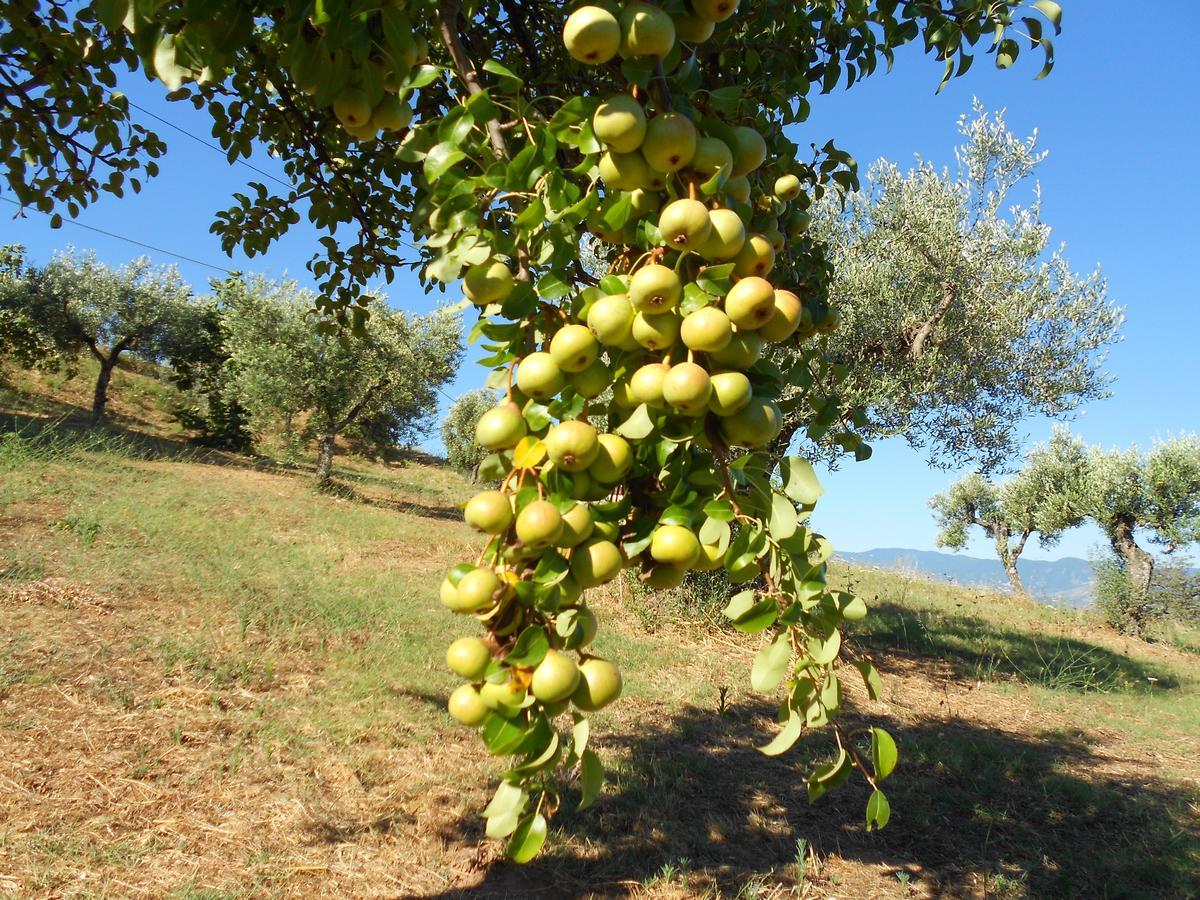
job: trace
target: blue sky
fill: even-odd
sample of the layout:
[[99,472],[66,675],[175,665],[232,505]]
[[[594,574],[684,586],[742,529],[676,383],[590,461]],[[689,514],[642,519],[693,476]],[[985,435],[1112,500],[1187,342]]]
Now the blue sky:
[[[1200,302],[1193,257],[1200,242],[1200,186],[1195,173],[1200,127],[1200,56],[1169,50],[1180,46],[1174,22],[1191,7],[1180,0],[1156,5],[1156,14],[1130,18],[1127,5],[1108,0],[1067,0],[1055,71],[1046,80],[1033,81],[1041,58],[1022,58],[1015,70],[998,73],[982,55],[968,74],[934,95],[942,67],[913,48],[899,55],[894,71],[813,101],[813,116],[792,135],[802,144],[834,138],[864,165],[882,156],[906,166],[918,154],[939,164],[952,164],[956,121],[977,95],[989,109],[1006,108],[1009,125],[1020,136],[1036,128],[1049,157],[1038,172],[1043,190],[1043,214],[1076,270],[1087,271],[1100,262],[1109,280],[1110,297],[1127,308],[1126,340],[1112,351],[1108,369],[1117,376],[1113,398],[1091,404],[1072,427],[1088,441],[1107,445],[1148,444],[1156,436],[1200,429]],[[255,261],[225,256],[207,227],[232,192],[261,176],[151,119],[170,149],[159,176],[136,197],[106,198],[85,212],[78,221],[223,268],[250,270],[309,282],[304,267],[316,235],[300,227]],[[954,474],[931,469],[899,440],[881,443],[869,463],[849,463],[823,479],[827,489],[816,522],[841,550],[862,550],[888,545],[933,550],[936,527],[924,503],[952,480]],[[0,242],[22,242],[38,262],[70,242],[116,265],[142,252],[129,244],[69,225],[53,232],[40,215],[21,220],[0,216]],[[198,135],[209,134],[207,117],[188,106],[163,102],[161,88],[137,80],[123,86],[137,104]],[[1069,532],[1059,546],[1045,553],[1035,546],[1025,551],[1030,558],[1085,556],[1100,537],[1093,528]],[[418,312],[433,308],[440,295],[425,296],[414,279],[404,273],[389,289],[394,304]],[[197,289],[218,271],[152,253],[161,262],[174,262]],[[468,364],[448,392],[456,394],[481,384],[484,371]],[[1031,420],[1027,430],[1031,442],[1047,438],[1051,423]],[[991,555],[987,542],[978,537],[969,550],[974,555]],[[271,172],[275,161],[260,155],[255,164]]]

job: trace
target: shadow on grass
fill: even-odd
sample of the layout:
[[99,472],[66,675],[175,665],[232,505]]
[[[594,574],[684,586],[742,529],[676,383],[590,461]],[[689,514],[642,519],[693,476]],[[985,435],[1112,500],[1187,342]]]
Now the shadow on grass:
[[1169,670],[1080,639],[1061,636],[1036,636],[975,617],[921,611],[887,602],[872,603],[872,613],[855,631],[855,641],[873,649],[947,661],[960,674],[976,680],[992,681],[1009,679],[1059,690],[1132,693],[1178,689],[1179,678]]
[[[809,764],[829,754],[829,739],[815,734],[782,758],[766,758],[754,749],[771,727],[766,705],[724,714],[689,707],[649,735],[627,735],[606,742],[628,749],[629,762],[608,775],[607,789],[593,809],[573,812],[578,794],[569,790],[555,824],[558,842],[528,866],[493,863],[479,886],[437,894],[443,898],[557,896],[625,896],[668,874],[687,895],[737,895],[755,885],[795,885],[798,840],[818,852],[881,868],[888,878],[906,879],[935,897],[983,896],[1181,898],[1200,890],[1200,842],[1188,804],[1198,799],[1141,771],[1118,777],[1088,773],[1102,759],[1077,737],[1056,733],[1029,737],[984,730],[958,718],[911,726],[883,721],[901,746],[901,765],[886,784],[893,812],[890,826],[869,834],[862,823],[867,788],[853,783],[810,806],[803,778]],[[482,838],[480,823],[468,820],[446,840],[471,843]]]

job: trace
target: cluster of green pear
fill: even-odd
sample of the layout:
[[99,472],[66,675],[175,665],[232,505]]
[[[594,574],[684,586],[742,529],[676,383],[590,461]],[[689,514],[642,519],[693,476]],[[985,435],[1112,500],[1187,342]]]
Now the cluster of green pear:
[[315,14],[304,22],[300,39],[290,43],[283,60],[297,86],[320,101],[328,99],[331,110],[350,135],[362,142],[372,142],[380,132],[397,132],[409,128],[414,112],[401,96],[414,69],[429,60],[429,45],[405,9],[405,0],[389,0],[377,9],[356,13],[348,8],[326,5],[323,19]]
[[[728,541],[708,544],[688,525],[659,521],[646,541],[630,541],[630,499],[657,470],[651,443],[596,429],[588,406],[611,390],[609,421],[618,423],[640,408],[666,432],[684,435],[698,449],[697,466],[711,472],[713,449],[765,447],[781,432],[781,411],[770,391],[758,393],[748,372],[761,357],[766,342],[802,339],[818,330],[811,311],[795,292],[777,288],[767,279],[785,245],[781,222],[797,237],[809,224],[804,208],[788,209],[803,192],[799,177],[784,173],[762,186],[757,204],[750,203],[769,151],[762,135],[750,125],[727,126],[720,137],[702,134],[690,117],[652,102],[649,91],[634,89],[601,102],[590,124],[605,149],[595,172],[607,205],[626,197],[635,214],[619,229],[606,228],[600,215],[588,222],[601,239],[626,248],[600,286],[587,288],[569,310],[555,307],[552,325],[538,328],[535,344],[510,371],[507,397],[479,420],[475,440],[511,464],[499,488],[478,493],[465,507],[466,522],[491,538],[479,563],[455,566],[442,584],[441,601],[453,611],[477,616],[489,635],[455,640],[446,657],[451,670],[470,681],[452,693],[449,712],[469,726],[538,705],[551,717],[573,706],[589,712],[615,700],[622,688],[617,667],[587,652],[597,627],[583,594],[636,565],[646,586],[662,589],[679,585],[689,570],[722,567]],[[678,39],[699,43],[737,9],[732,0],[693,0],[690,12],[672,17],[656,6],[635,0],[618,9],[582,6],[567,18],[563,40],[574,59],[597,66],[621,56],[666,56]],[[463,293],[480,308],[505,303],[517,285],[511,265],[494,257],[465,271]],[[551,409],[574,398],[585,400],[576,418],[530,424],[528,404]],[[549,636],[548,649],[533,661],[517,636],[534,623]],[[542,578],[552,560],[566,561],[562,571]],[[640,240],[650,222],[657,239]],[[768,227],[750,232],[747,221]]]

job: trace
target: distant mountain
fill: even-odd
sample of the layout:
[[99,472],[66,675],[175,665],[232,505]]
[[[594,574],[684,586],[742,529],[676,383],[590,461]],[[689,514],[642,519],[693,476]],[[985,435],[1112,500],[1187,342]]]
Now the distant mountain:
[[[965,586],[980,586],[1007,592],[1010,586],[1000,560],[976,558],[957,554],[896,548],[882,548],[861,552],[838,552],[838,556],[847,561],[887,569],[902,570]],[[1094,600],[1092,570],[1088,560],[1070,557],[1052,561],[1018,560],[1018,569],[1027,591],[1036,599],[1048,604],[1079,609],[1090,605]]]

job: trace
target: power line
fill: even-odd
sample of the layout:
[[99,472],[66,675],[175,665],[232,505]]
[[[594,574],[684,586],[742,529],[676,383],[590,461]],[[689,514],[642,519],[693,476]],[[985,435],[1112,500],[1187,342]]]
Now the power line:
[[[228,160],[226,153],[221,147],[194,134],[126,98],[128,105],[134,108],[202,145],[219,153]],[[290,189],[294,186],[276,176],[257,167],[243,159],[239,158],[234,161],[281,185],[286,188]]]
[[[61,220],[65,223],[146,249],[194,264],[210,268],[228,275],[234,275],[233,271],[211,263],[196,259],[131,238],[96,227],[88,225],[73,219],[68,218]],[[0,199],[19,207],[23,213],[26,208],[16,201],[7,197],[0,197]],[[52,214],[35,209],[33,211],[49,216]]]
[[[219,146],[150,111],[126,98],[128,105],[186,136],[196,142],[216,152],[229,161],[226,152]],[[232,162],[242,165],[290,190],[294,188],[292,184],[274,175],[259,168],[239,157]],[[399,243],[409,248],[420,252],[420,248],[400,238],[396,238]]]

